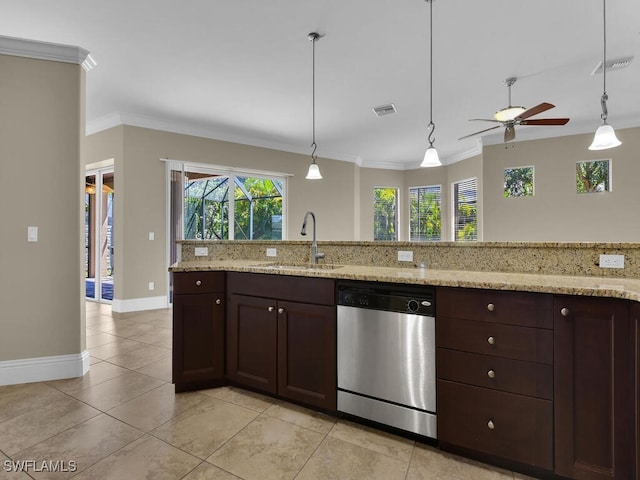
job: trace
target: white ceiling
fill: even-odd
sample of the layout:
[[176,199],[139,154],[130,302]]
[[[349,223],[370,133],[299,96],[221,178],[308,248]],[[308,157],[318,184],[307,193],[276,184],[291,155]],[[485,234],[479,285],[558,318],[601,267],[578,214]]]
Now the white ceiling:
[[[311,128],[312,43],[306,37],[312,30],[326,36],[316,43],[316,135],[318,156],[358,162],[365,166],[404,169],[417,167],[425,151],[429,117],[429,3],[419,0],[0,0],[0,34],[4,35],[79,46],[88,50],[99,65],[87,74],[87,133],[124,123],[310,154]],[[435,0],[434,7],[434,102],[435,144],[444,163],[452,163],[478,151],[480,144],[502,143],[502,132],[461,141],[457,138],[493,125],[485,122],[468,122],[468,118],[486,118],[509,104],[504,79],[519,77],[512,89],[512,104],[531,107],[546,100],[557,107],[534,118],[570,116],[566,127],[517,126],[517,140],[591,132],[599,126],[602,75],[590,75],[602,57],[602,0]],[[607,73],[609,121],[616,129],[640,125],[640,0],[609,0],[607,7],[607,58],[636,56],[628,68]],[[378,119],[371,107],[393,102],[399,112]]]

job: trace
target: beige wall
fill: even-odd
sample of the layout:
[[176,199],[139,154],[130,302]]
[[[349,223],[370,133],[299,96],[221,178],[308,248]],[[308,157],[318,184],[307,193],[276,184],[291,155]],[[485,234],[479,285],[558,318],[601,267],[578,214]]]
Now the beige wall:
[[[508,146],[498,145],[486,147],[483,154],[484,214],[484,241],[586,241],[609,242],[637,242],[640,238],[640,227],[635,209],[640,203],[640,189],[637,184],[640,177],[640,128],[616,130],[623,146],[594,153],[587,148],[592,140],[593,134],[579,135],[513,143]],[[576,161],[611,159],[612,191],[607,193],[576,194]],[[504,167],[534,166],[534,183],[535,195],[531,197],[505,198],[503,194]]]
[[[85,348],[83,285],[81,279],[83,269],[82,256],[83,181],[80,162],[81,133],[84,129],[84,72],[79,65],[0,55],[0,71],[2,75],[0,91],[0,216],[2,223],[0,230],[0,303],[2,310],[0,317],[0,361],[73,354],[79,354]],[[27,243],[27,226],[38,226],[38,243]]]
[[[590,135],[557,138],[484,147],[483,154],[443,167],[402,171],[362,168],[352,163],[318,159],[324,180],[311,182],[304,178],[309,164],[309,156],[135,127],[123,126],[88,137],[86,163],[115,158],[115,211],[116,251],[115,297],[122,300],[162,296],[167,294],[166,213],[166,170],[161,158],[289,174],[288,187],[288,223],[285,227],[289,240],[304,240],[299,232],[305,210],[313,210],[318,218],[318,240],[373,240],[373,210],[372,189],[376,186],[399,188],[401,209],[399,240],[408,240],[408,189],[413,186],[442,185],[443,213],[443,240],[452,241],[451,183],[475,177],[479,186],[479,237],[486,241],[638,241],[638,227],[630,218],[629,205],[637,205],[640,190],[634,188],[634,179],[640,178],[640,162],[633,162],[634,152],[639,151],[638,129],[621,131],[619,135],[624,145],[603,155],[586,150]],[[606,158],[613,158],[614,191],[607,195],[575,195],[575,164],[576,160]],[[503,199],[503,169],[508,166],[536,166],[536,197],[530,198]],[[155,282],[156,291],[148,291],[148,282]],[[149,231],[155,232],[155,241],[148,241]]]
[[[289,174],[288,184],[289,198],[287,208],[288,222],[285,227],[289,240],[303,240],[300,231],[304,215],[307,210],[313,210],[317,219],[317,236],[319,240],[354,240],[359,226],[355,220],[356,191],[355,180],[358,167],[350,163],[319,158],[318,162],[323,176],[322,181],[309,181],[304,178],[310,161],[309,156],[136,127],[124,126],[89,136],[85,160],[87,164],[114,158],[115,194],[115,212],[114,217],[116,270],[114,276],[114,298],[121,300],[139,299],[167,295],[166,212],[166,163],[160,159],[168,159]],[[148,282],[155,282],[155,291],[148,291]],[[149,232],[155,232],[155,241],[149,241]]]

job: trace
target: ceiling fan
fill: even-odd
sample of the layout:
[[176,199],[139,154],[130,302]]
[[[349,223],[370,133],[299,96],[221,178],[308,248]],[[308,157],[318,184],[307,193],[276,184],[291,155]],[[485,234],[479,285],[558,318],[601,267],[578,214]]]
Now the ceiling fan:
[[510,77],[505,80],[509,94],[509,106],[496,112],[493,119],[470,119],[470,121],[484,121],[500,123],[499,125],[470,134],[459,138],[460,140],[489,131],[503,127],[505,128],[504,139],[505,143],[515,138],[515,126],[520,125],[556,126],[568,124],[569,118],[557,118],[530,119],[528,118],[556,107],[549,103],[542,103],[529,109],[519,106],[511,106],[511,87],[516,81],[517,77]]

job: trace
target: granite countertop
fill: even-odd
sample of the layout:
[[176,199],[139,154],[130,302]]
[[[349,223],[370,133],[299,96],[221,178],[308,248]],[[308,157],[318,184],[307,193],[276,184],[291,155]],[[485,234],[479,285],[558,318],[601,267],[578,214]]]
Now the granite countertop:
[[636,279],[586,276],[548,275],[454,270],[439,270],[407,267],[402,268],[361,265],[333,265],[321,263],[316,269],[305,268],[301,265],[280,266],[274,262],[251,260],[207,260],[178,262],[169,269],[173,272],[215,271],[229,271],[339,279],[417,284],[501,290],[508,290],[617,298],[640,301],[640,280]]

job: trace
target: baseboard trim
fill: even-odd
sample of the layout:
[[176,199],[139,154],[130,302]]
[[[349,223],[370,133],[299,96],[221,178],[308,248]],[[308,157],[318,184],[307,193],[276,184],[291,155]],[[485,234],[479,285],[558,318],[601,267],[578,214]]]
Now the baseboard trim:
[[113,299],[112,304],[112,312],[122,313],[169,308],[168,301],[166,296],[159,296],[157,297],[151,297],[125,300]]
[[89,352],[86,350],[81,353],[66,355],[43,357],[4,361],[0,361],[0,386],[45,381],[57,380],[61,379],[79,377],[88,372],[90,363]]

